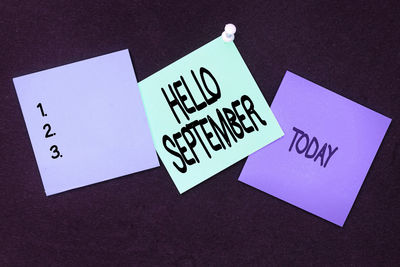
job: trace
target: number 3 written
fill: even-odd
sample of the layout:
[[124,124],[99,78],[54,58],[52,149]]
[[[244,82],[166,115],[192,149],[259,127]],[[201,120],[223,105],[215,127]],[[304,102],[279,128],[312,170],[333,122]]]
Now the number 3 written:
[[54,152],[53,153],[53,155],[51,156],[53,159],[57,159],[58,157],[62,157],[62,156],[59,151],[57,145],[53,145],[50,147],[50,151]]

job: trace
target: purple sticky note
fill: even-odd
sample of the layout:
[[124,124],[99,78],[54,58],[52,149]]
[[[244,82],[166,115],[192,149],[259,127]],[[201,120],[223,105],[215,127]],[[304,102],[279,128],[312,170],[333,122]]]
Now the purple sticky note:
[[280,139],[249,156],[239,180],[340,226],[343,225],[390,123],[391,119],[384,116],[287,71],[271,107],[285,135]]

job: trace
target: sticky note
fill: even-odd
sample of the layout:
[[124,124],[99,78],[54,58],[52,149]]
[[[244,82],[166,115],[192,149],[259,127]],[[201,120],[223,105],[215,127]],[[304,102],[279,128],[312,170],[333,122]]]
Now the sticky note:
[[42,71],[13,79],[46,194],[50,195],[159,166],[158,160],[146,118],[131,60],[128,49],[117,52]]
[[284,135],[262,94],[233,42],[226,43],[219,37],[140,82],[139,86],[156,149],[166,168],[180,193],[184,192],[257,150]]
[[328,90],[288,71],[285,75],[273,102],[271,108],[276,116],[285,134],[283,138],[249,156],[239,178],[243,182],[338,225],[343,226],[366,175],[391,121],[392,120],[365,107]]

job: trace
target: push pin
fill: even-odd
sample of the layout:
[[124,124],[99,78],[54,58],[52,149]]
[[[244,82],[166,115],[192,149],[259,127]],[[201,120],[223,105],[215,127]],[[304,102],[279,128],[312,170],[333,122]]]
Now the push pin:
[[230,42],[234,40],[234,35],[236,31],[236,28],[234,24],[226,24],[224,30],[224,32],[222,34],[222,39],[226,42]]

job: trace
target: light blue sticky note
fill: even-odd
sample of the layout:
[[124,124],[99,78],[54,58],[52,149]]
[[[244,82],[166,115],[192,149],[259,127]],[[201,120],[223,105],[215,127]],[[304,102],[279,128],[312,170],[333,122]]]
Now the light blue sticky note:
[[180,193],[182,193],[266,145],[281,137],[283,133],[254,79],[233,42],[226,43],[219,37],[140,82],[139,86],[156,149]]
[[23,76],[13,79],[46,194],[50,195],[114,178],[155,167],[159,165],[148,126],[128,49],[117,52]]

